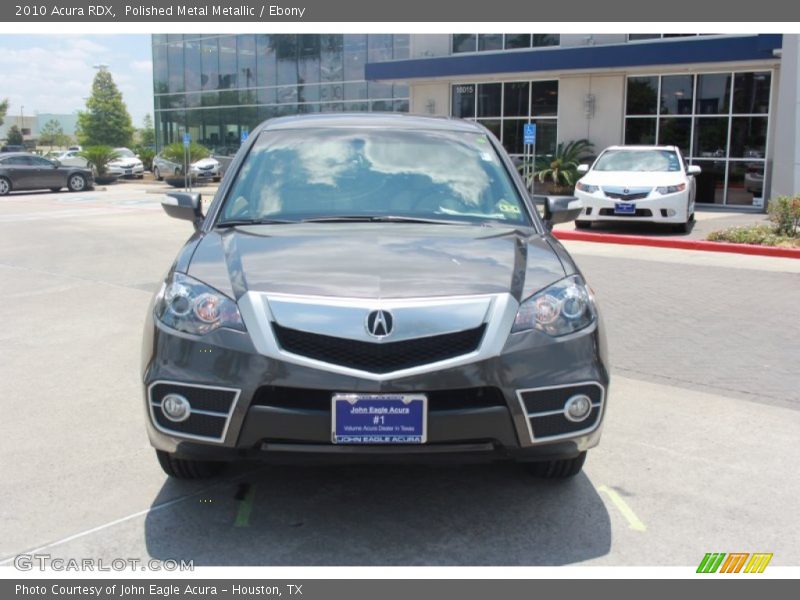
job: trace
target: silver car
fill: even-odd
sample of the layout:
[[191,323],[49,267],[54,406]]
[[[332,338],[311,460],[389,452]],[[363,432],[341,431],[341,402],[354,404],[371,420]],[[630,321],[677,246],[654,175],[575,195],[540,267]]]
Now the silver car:
[[[574,197],[530,197],[501,145],[488,130],[473,122],[392,114],[339,114],[272,119],[254,130],[235,158],[207,214],[197,194],[174,192],[162,204],[169,215],[191,221],[196,229],[175,260],[147,312],[141,370],[148,435],[165,473],[182,479],[215,475],[225,462],[245,459],[383,461],[442,460],[513,460],[525,463],[534,475],[550,478],[575,476],[581,469],[588,450],[598,443],[607,402],[609,378],[604,331],[592,291],[569,254],[549,232],[552,224],[575,219],[582,207]],[[544,219],[536,212],[536,202],[543,203]]]

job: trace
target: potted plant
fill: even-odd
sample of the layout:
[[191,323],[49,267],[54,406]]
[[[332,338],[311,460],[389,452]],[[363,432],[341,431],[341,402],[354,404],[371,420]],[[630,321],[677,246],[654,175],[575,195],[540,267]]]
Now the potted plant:
[[97,184],[104,185],[112,183],[116,181],[118,177],[117,175],[112,175],[108,173],[108,164],[120,155],[110,146],[99,145],[85,148],[77,154],[86,159],[94,170],[95,174],[95,181]]
[[[188,178],[184,172],[185,146],[179,142],[168,145],[164,148],[161,154],[163,158],[178,165],[174,174],[164,177],[164,181],[168,184],[174,187],[183,187],[189,182],[190,177],[194,181],[190,173]],[[211,155],[211,151],[203,145],[193,142],[189,144],[188,155],[188,165]]]
[[[554,195],[571,195],[574,191],[574,185],[579,178],[577,168],[586,157],[590,156],[594,146],[588,139],[581,139],[566,143],[562,142],[558,144],[554,154],[538,157],[532,174],[539,183],[547,185],[545,192]],[[525,183],[530,187],[535,182],[530,180]],[[520,171],[525,167],[521,164]]]

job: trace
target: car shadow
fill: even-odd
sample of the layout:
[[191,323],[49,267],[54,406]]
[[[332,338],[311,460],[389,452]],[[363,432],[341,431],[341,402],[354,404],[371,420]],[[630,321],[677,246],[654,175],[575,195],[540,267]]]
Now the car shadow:
[[585,231],[600,233],[627,235],[638,235],[662,237],[683,237],[691,235],[697,223],[697,220],[691,220],[689,231],[685,233],[676,231],[672,225],[667,225],[658,223],[642,222],[593,222],[591,228]]
[[[248,565],[567,565],[608,554],[612,537],[608,512],[589,478],[583,473],[567,481],[544,481],[533,478],[518,464],[448,466],[410,465],[303,466],[236,466],[210,490],[150,512],[144,522],[148,555],[158,559],[194,560],[195,566]],[[154,507],[183,494],[196,493],[199,484],[168,479],[153,502]]]

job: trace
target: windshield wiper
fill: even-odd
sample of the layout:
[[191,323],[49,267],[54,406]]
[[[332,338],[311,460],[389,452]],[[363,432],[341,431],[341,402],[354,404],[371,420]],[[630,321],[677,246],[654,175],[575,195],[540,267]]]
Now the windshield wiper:
[[310,218],[304,219],[300,222],[307,223],[346,222],[362,222],[385,223],[414,223],[435,224],[458,225],[465,225],[469,223],[463,221],[414,217],[397,216],[393,215],[342,215],[338,216],[333,216]]
[[275,224],[295,224],[299,222],[292,220],[276,219],[265,218],[263,219],[245,219],[221,221],[216,223],[215,227],[221,228],[252,225]]

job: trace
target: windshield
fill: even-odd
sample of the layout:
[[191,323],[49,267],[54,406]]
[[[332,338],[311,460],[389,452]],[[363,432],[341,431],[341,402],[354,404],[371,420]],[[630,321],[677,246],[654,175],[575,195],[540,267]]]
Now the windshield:
[[130,149],[124,148],[118,148],[114,150],[118,154],[119,158],[135,157],[135,154]]
[[434,130],[424,131],[337,128],[309,129],[263,131],[246,158],[226,199],[219,222],[250,220],[294,220],[343,217],[398,217],[484,223],[490,221],[529,226],[529,218],[512,181],[487,137],[482,134]]
[[674,151],[666,150],[624,150],[610,150],[602,154],[592,169],[596,171],[623,171],[646,172],[676,172],[681,170],[679,158]]

